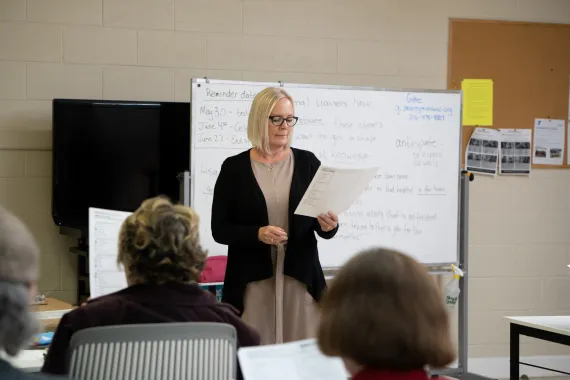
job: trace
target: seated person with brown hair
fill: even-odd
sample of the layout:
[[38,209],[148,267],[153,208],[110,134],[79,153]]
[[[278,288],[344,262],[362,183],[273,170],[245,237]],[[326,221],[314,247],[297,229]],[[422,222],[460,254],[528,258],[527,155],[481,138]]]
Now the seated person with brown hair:
[[450,337],[449,320],[440,291],[424,266],[409,256],[390,250],[372,249],[361,253],[350,260],[341,268],[322,300],[322,314],[318,332],[318,345],[325,355],[341,357],[353,380],[429,380],[425,367],[443,368],[455,360],[455,351]]
[[57,374],[64,374],[67,370],[66,355],[72,335],[79,330],[99,326],[178,322],[217,322],[231,324],[237,329],[238,347],[259,345],[260,339],[259,334],[240,319],[237,312],[232,306],[218,302],[214,295],[200,288],[196,283],[205,264],[206,256],[199,243],[199,217],[191,208],[181,205],[174,205],[166,199],[159,197],[144,201],[140,207],[124,221],[119,234],[118,263],[124,267],[128,287],[115,293],[90,300],[87,304],[64,315],[60,322],[48,351],[42,372]]

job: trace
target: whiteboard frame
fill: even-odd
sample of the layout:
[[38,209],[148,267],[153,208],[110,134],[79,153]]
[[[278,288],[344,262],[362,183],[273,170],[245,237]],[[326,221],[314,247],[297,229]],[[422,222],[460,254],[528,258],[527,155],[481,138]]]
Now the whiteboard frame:
[[[458,190],[457,209],[457,251],[455,257],[455,261],[438,263],[421,263],[429,267],[430,271],[442,273],[451,271],[450,265],[459,263],[461,244],[460,238],[461,234],[461,225],[462,209],[461,198],[462,156],[462,148],[463,130],[462,126],[463,108],[463,92],[459,90],[414,89],[392,89],[383,87],[365,86],[354,86],[294,83],[290,82],[286,83],[282,81],[274,82],[262,82],[212,79],[206,77],[202,78],[192,78],[191,82],[191,105],[190,130],[190,184],[191,188],[190,199],[190,205],[194,208],[195,180],[193,173],[195,173],[194,147],[193,120],[192,115],[198,112],[197,106],[192,98],[192,93],[195,86],[202,84],[216,84],[257,86],[291,88],[310,88],[326,90],[352,90],[367,91],[390,92],[406,92],[435,94],[458,94],[460,99],[459,118],[459,139],[458,143],[459,159],[457,163],[457,186]],[[341,267],[321,267],[326,275],[332,275]]]

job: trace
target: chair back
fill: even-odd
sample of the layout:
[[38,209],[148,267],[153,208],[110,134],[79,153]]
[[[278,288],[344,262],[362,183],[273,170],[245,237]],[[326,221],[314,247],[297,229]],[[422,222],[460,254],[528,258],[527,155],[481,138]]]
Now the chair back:
[[232,380],[236,378],[236,357],[237,335],[235,328],[229,324],[215,323],[169,323],[126,325],[95,327],[79,331],[73,335],[70,344],[69,377],[75,380],[184,380],[188,379],[221,380]]

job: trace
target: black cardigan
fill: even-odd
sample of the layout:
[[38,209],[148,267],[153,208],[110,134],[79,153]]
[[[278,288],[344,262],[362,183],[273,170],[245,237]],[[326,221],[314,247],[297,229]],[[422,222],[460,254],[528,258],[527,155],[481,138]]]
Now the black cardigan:
[[[274,274],[271,255],[271,246],[258,240],[258,230],[268,224],[268,216],[267,207],[263,193],[257,182],[252,168],[249,149],[237,155],[227,158],[223,163],[215,185],[212,210],[211,227],[214,240],[221,244],[228,245],[228,258],[223,291],[223,301],[229,303],[243,313],[244,307],[244,293],[248,283],[271,278]],[[294,278],[306,285],[309,294],[318,302],[326,284],[319,259],[315,232],[326,240],[334,237],[339,227],[326,233],[322,230],[316,218],[293,214],[320,165],[318,158],[311,152],[293,148],[294,160],[294,168],[290,190],[289,205],[289,220],[288,239],[284,264],[284,274]]]

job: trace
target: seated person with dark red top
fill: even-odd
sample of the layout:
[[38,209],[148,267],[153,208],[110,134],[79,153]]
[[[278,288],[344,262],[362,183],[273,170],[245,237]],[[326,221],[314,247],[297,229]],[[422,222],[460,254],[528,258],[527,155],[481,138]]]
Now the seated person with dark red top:
[[174,205],[164,198],[153,198],[143,202],[139,209],[127,218],[123,224],[119,235],[118,262],[125,270],[128,287],[115,293],[97,298],[63,316],[49,348],[42,372],[56,374],[65,374],[67,369],[66,356],[71,336],[77,331],[91,327],[130,324],[181,322],[217,322],[231,324],[237,329],[238,347],[259,345],[260,339],[259,334],[240,319],[237,311],[231,306],[218,302],[214,295],[200,288],[196,283],[205,264],[206,256],[199,243],[199,217],[191,208],[181,205]]
[[318,331],[318,344],[325,355],[341,357],[353,380],[429,380],[426,367],[443,368],[455,360],[455,351],[450,336],[449,321],[442,294],[424,266],[409,256],[393,251],[381,249],[373,249],[355,256],[343,266],[322,299],[322,308],[320,324]]

